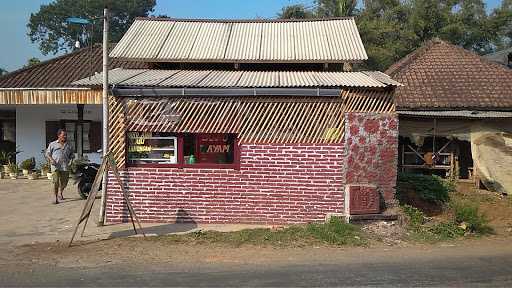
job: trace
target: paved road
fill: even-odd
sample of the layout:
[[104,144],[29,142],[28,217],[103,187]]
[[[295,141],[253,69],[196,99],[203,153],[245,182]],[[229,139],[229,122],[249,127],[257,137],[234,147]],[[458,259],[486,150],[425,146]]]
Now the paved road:
[[184,286],[220,286],[224,287],[255,286],[309,287],[316,286],[363,286],[396,287],[430,286],[443,287],[512,287],[512,249],[488,245],[481,249],[475,246],[462,247],[420,248],[392,249],[388,251],[373,249],[327,253],[320,248],[319,253],[325,253],[326,261],[322,261],[321,255],[314,256],[309,264],[307,260],[273,263],[220,263],[208,265],[202,263],[181,265],[170,259],[165,263],[133,265],[136,260],[122,264],[83,267],[31,266],[26,268],[22,265],[17,267],[9,266],[0,267],[0,286]]

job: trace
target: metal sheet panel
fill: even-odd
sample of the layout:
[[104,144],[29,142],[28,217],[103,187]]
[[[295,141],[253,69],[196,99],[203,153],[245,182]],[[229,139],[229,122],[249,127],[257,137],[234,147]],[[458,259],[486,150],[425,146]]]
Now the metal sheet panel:
[[295,57],[293,23],[283,22],[272,23],[262,23],[262,40],[259,60],[268,61],[294,61]]
[[160,50],[161,50],[166,39],[175,24],[174,21],[165,22],[159,21],[142,21],[135,36],[130,37],[130,41],[123,53],[123,58],[146,59],[156,59]]
[[143,59],[155,61],[193,62],[204,61],[231,62],[337,62],[358,61],[367,59],[367,55],[363,45],[355,22],[353,18],[341,18],[337,19],[295,20],[290,21],[276,20],[233,21],[227,20],[190,20],[168,19],[137,19],[121,40],[116,49],[111,53],[112,57],[135,59]]
[[[117,68],[109,71],[109,84],[117,84],[142,73],[148,71],[147,69],[125,69]],[[71,84],[75,85],[89,85],[93,86],[102,85],[102,73],[98,73],[93,76],[76,81]]]
[[279,80],[279,72],[271,71],[266,72],[258,71],[245,71],[241,77],[237,85],[239,87],[278,87],[280,83]]
[[261,38],[262,30],[262,23],[233,23],[230,39],[226,51],[225,59],[230,59],[234,61],[249,60],[258,60],[260,56],[260,49],[262,37]]
[[201,28],[198,33],[190,54],[187,59],[193,60],[195,59],[210,60],[215,60],[224,59],[224,55],[228,44],[229,37],[231,30],[232,23],[211,23],[205,22],[201,24]]
[[[377,74],[380,77],[373,77],[362,72],[329,72],[307,71],[250,71],[198,70],[167,70],[115,69],[110,71],[110,83],[125,86],[144,86],[167,87],[189,87],[193,88],[204,87],[232,87],[257,88],[267,87],[271,88],[288,87],[357,87],[380,88],[391,86],[396,86],[401,84],[393,80],[383,73]],[[101,85],[102,78],[100,73],[90,78],[86,78],[75,82],[72,84],[83,86],[94,86]]]
[[195,87],[207,76],[213,71],[209,70],[203,70],[199,71],[195,70],[183,70],[178,73],[160,83],[159,86],[166,87]]
[[119,85],[134,86],[158,86],[162,82],[181,71],[182,70],[148,70],[143,73],[139,74],[124,81],[118,83]]
[[165,60],[166,59],[188,59],[192,49],[200,30],[202,23],[192,22],[177,22],[173,28],[170,32],[168,37],[161,48],[160,52],[158,55],[157,59]]
[[237,84],[242,75],[243,72],[239,71],[213,71],[199,83],[198,86],[205,87],[237,87]]

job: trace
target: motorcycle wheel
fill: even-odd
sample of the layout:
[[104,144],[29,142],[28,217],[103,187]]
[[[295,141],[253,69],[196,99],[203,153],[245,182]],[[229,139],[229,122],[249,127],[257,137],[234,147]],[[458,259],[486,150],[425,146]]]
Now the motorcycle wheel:
[[90,192],[92,187],[92,183],[86,183],[80,182],[78,185],[78,192],[81,198],[85,200],[86,199],[88,198]]

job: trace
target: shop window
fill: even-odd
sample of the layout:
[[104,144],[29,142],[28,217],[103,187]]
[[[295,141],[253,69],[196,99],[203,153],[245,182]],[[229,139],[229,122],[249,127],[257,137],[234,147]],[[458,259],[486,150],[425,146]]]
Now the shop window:
[[168,165],[179,167],[187,167],[238,168],[238,149],[236,143],[236,135],[232,134],[180,134],[145,132],[127,132],[127,159],[129,165],[142,165],[146,164],[159,166]]
[[[78,136],[77,121],[75,120],[62,120],[60,121],[46,121],[46,148],[49,143],[56,140],[57,136],[57,131],[60,129],[65,129],[68,134],[67,142],[73,147],[76,153],[78,147],[76,141]],[[96,152],[102,148],[102,139],[101,122],[87,121],[82,122],[83,131],[82,148],[84,153],[91,153]]]
[[128,140],[128,164],[178,164],[177,153],[177,137],[169,133],[136,132],[129,132],[127,136]]
[[193,134],[184,136],[184,160],[186,164],[234,164],[235,140],[235,136],[231,134]]

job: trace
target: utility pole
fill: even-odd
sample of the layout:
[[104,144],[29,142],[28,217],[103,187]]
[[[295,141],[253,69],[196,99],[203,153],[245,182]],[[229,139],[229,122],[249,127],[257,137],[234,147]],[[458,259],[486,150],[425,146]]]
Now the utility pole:
[[[106,5],[104,9],[103,24],[103,43],[102,47],[103,51],[103,93],[102,97],[103,133],[102,151],[103,157],[103,161],[106,161],[106,156],[108,152],[108,132],[109,134],[108,127],[109,114],[108,107],[108,90],[109,86],[108,77],[108,66],[109,58],[108,60],[109,27],[109,11]],[[103,226],[105,219],[106,197],[107,188],[108,170],[103,174],[102,185],[101,198],[100,213],[98,222],[98,226]]]

